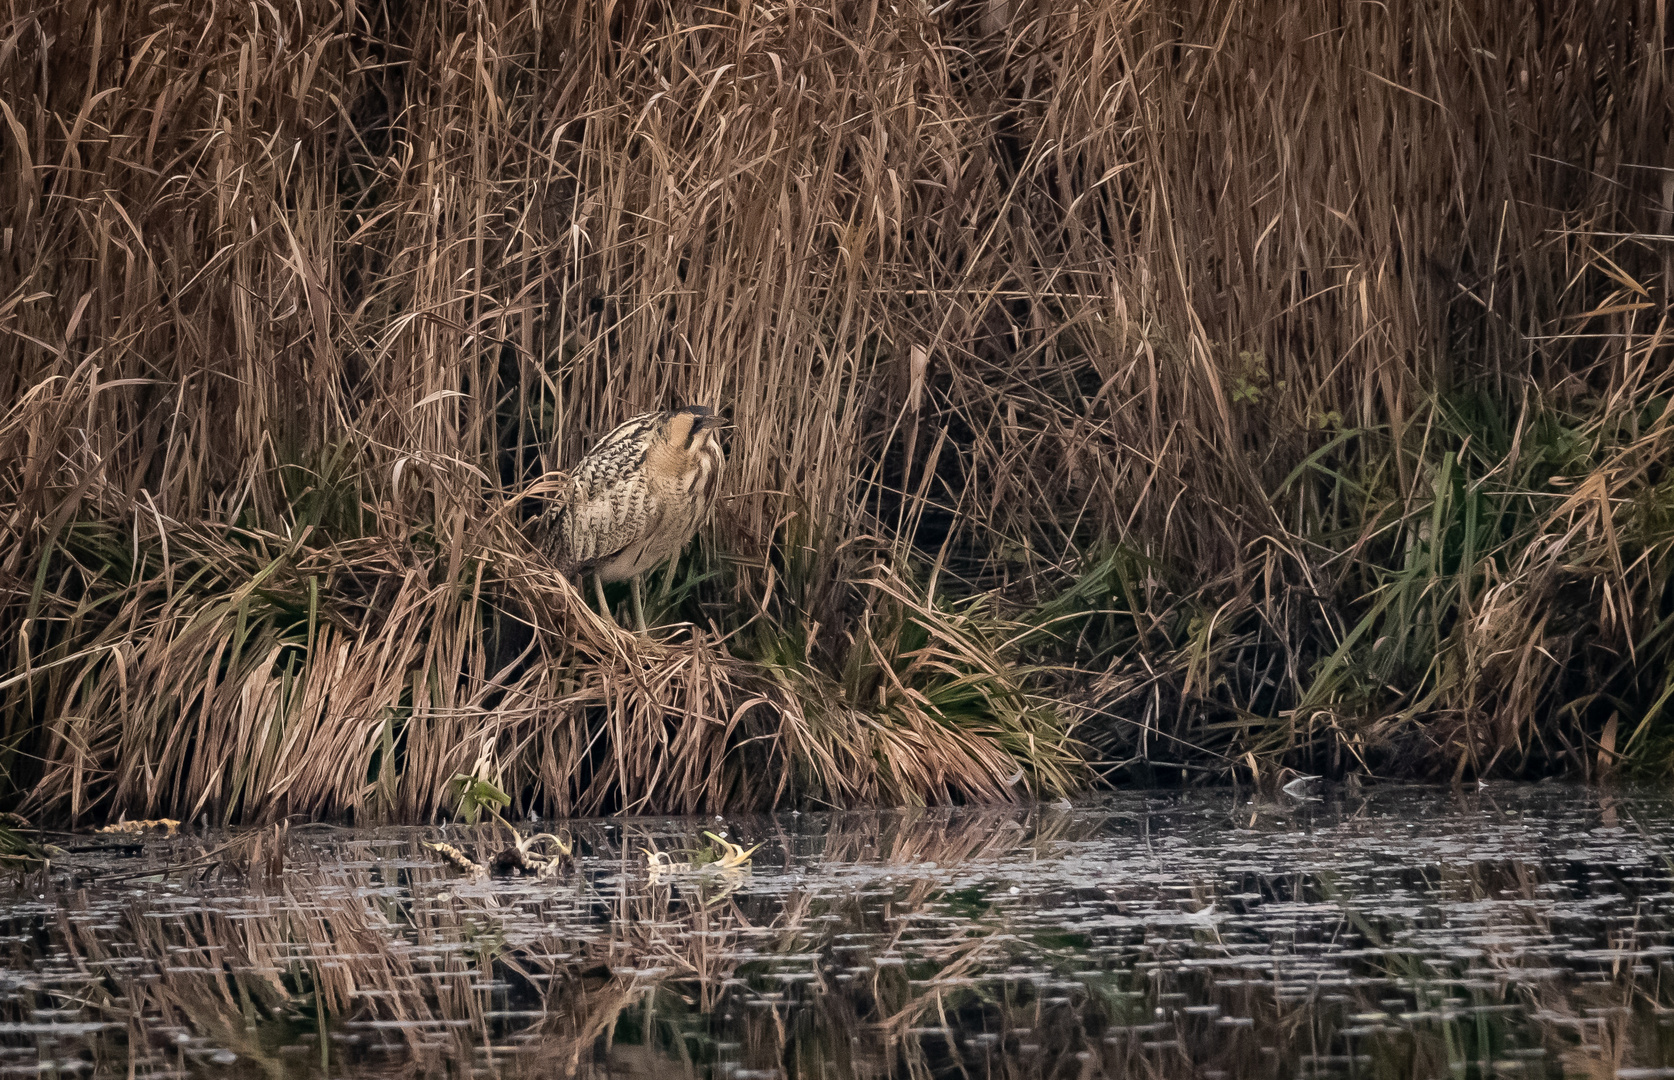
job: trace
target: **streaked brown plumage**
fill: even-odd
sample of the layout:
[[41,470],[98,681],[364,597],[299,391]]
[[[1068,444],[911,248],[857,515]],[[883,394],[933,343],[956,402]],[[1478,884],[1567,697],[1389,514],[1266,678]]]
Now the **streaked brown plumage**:
[[717,434],[719,422],[710,408],[691,406],[676,411],[646,413],[621,424],[597,443],[571,471],[568,488],[546,521],[545,552],[564,572],[593,571],[601,611],[606,611],[601,582],[632,579],[635,616],[640,629],[645,629],[639,575],[680,552],[707,517],[714,504],[725,460]]

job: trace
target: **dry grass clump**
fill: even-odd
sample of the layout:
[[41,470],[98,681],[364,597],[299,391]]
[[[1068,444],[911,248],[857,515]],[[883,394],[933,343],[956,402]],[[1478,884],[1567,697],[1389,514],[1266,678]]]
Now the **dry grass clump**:
[[[0,681],[0,736],[14,786],[61,813],[430,815],[454,772],[496,776],[551,812],[995,797],[1074,786],[1069,712],[1042,704],[1039,665],[1063,666],[1102,753],[1148,766],[1523,770],[1667,760],[1668,347],[1669,115],[1656,11],[1634,3],[1462,9],[1443,0],[1339,11],[1288,5],[984,1],[938,6],[447,3],[226,8],[106,2],[12,7],[0,39],[0,633],[13,657]],[[533,558],[515,498],[626,415],[682,401],[717,403],[732,419],[728,496],[705,543],[662,582],[662,616],[694,627],[655,644],[616,635]]]

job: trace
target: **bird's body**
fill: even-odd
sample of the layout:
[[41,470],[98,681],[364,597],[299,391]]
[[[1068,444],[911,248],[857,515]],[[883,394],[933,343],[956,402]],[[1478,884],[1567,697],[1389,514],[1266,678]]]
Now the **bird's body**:
[[671,412],[646,413],[621,424],[598,442],[571,471],[567,489],[549,518],[545,543],[547,554],[564,572],[591,571],[598,582],[633,579],[636,615],[643,628],[638,576],[681,551],[712,510],[725,462],[712,409],[693,406]]

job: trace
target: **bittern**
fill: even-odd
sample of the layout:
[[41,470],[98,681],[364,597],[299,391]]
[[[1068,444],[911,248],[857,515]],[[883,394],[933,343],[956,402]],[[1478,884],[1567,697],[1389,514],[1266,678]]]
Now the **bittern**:
[[707,406],[689,406],[675,411],[646,413],[625,422],[606,435],[576,465],[547,525],[545,552],[564,572],[592,572],[600,612],[609,615],[602,583],[631,579],[634,616],[639,630],[646,630],[640,575],[681,552],[712,510],[725,461],[718,435],[720,421]]

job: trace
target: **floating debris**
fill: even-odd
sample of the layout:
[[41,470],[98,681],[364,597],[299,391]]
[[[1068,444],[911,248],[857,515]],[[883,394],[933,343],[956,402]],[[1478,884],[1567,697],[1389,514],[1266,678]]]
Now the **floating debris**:
[[478,863],[454,845],[443,842],[424,841],[424,846],[438,853],[450,864],[473,877],[485,877],[488,873],[488,867]]
[[720,854],[709,864],[720,870],[736,870],[749,866],[753,854],[762,845],[758,844],[746,850],[741,845],[732,842],[713,832],[705,830],[704,835],[710,838],[720,848]]
[[1295,778],[1282,786],[1281,790],[1286,794],[1299,799],[1314,798],[1309,792],[1309,787],[1323,778],[1317,775],[1303,775]]
[[[442,855],[446,861],[474,877],[532,874],[541,879],[552,878],[571,863],[571,846],[555,834],[544,833],[523,837],[514,833],[513,845],[496,850],[485,862],[479,863],[457,847],[449,843],[424,841],[425,846]],[[540,848],[549,844],[553,850],[549,852]]]
[[160,818],[159,819],[122,821],[95,829],[94,833],[130,835],[140,834],[150,830],[164,830],[167,836],[175,835],[181,823],[178,819]]

